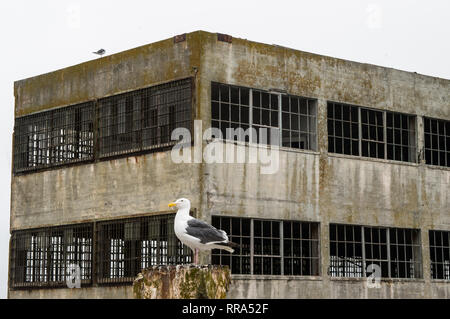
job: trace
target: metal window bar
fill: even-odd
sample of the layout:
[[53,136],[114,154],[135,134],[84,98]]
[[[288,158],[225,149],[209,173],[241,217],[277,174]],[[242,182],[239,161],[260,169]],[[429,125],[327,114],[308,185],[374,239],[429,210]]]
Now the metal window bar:
[[100,222],[97,225],[97,262],[98,284],[107,284],[128,283],[134,280],[135,276],[143,269],[155,265],[169,265],[189,263],[192,262],[192,253],[189,248],[184,246],[176,237],[173,230],[174,214],[165,214]]
[[416,116],[411,115],[385,111],[375,110],[362,107],[332,102],[327,102],[327,109],[328,137],[328,152],[334,153],[393,160],[412,162],[416,162],[417,145],[416,140]]
[[450,231],[444,231],[430,230],[429,233],[430,264],[431,268],[431,278],[433,279],[450,280]]
[[185,79],[164,84],[109,97],[99,100],[99,157],[102,158],[147,150],[159,149],[173,145],[177,142],[171,140],[171,134],[175,128],[185,128],[192,132],[192,79]]
[[362,237],[363,235],[361,226],[334,224],[330,224],[330,260],[329,275],[333,277],[364,277],[363,260],[363,242]]
[[316,132],[317,118],[316,114],[317,106],[317,100],[309,99],[301,97],[287,95],[282,97],[282,118],[281,122],[282,136],[282,146],[301,149],[313,150],[317,150],[316,139]]
[[15,288],[54,287],[65,287],[67,276],[69,276],[68,269],[69,265],[76,265],[80,267],[81,275],[81,284],[86,285],[92,283],[92,224],[81,224],[19,231],[13,231],[11,240],[10,268],[10,287]]
[[421,248],[420,231],[415,229],[389,228],[390,248],[390,270],[392,278],[422,278],[422,265]]
[[359,156],[360,152],[359,139],[360,141],[359,122],[359,111],[358,107],[337,103],[328,102],[327,107],[327,122],[328,128],[329,152]]
[[254,220],[254,254],[253,258],[254,270],[253,274],[270,275],[282,275],[281,263],[282,255],[280,247],[282,239],[280,235],[280,221],[262,220]]
[[94,116],[94,102],[88,102],[80,104],[43,112],[22,117],[16,118],[15,122],[14,137],[14,172],[19,173],[76,162],[79,162],[93,159],[94,132],[93,130]]
[[415,229],[386,228],[335,224],[330,224],[330,263],[329,274],[333,277],[362,277],[367,276],[365,268],[371,264],[377,264],[381,269],[381,275],[385,278],[422,278],[422,265],[420,231]]
[[[270,129],[276,129],[280,131],[280,138],[279,145],[286,147],[313,150],[317,150],[317,100],[291,95],[283,95],[260,90],[211,82],[211,126],[221,130],[223,139],[237,140],[265,144],[275,144],[275,140],[271,142]],[[247,134],[238,134],[234,136],[227,136],[227,128],[235,129],[242,128]],[[265,128],[267,135],[262,133]]]
[[425,160],[426,164],[431,165],[443,166],[450,167],[450,121],[435,119],[424,117],[424,133],[425,143],[424,147],[425,153]]
[[416,162],[416,116],[392,112],[386,112],[386,145],[387,159],[410,162]]
[[385,159],[384,145],[385,141],[384,134],[384,129],[383,112],[362,108],[361,109],[361,126],[362,130],[361,141],[361,156],[366,157],[378,158]]
[[211,259],[211,264],[224,265],[229,266],[233,274],[251,274],[251,258],[250,254],[251,246],[251,234],[250,230],[251,226],[250,219],[235,218],[227,217],[212,216],[212,225],[219,229],[225,230],[229,236],[229,240],[240,245],[240,247],[235,249],[235,253],[231,254],[224,250],[218,250],[216,249],[212,250]]
[[217,250],[212,250],[212,264],[229,265],[233,274],[289,275],[295,275],[310,276],[319,274],[319,230],[318,223],[291,221],[283,221],[213,216],[212,221],[213,226],[226,231],[232,241],[240,244],[241,248],[231,255],[227,251]]
[[[251,119],[250,104],[250,89],[232,86],[220,85],[216,83],[212,83],[211,90],[211,111],[212,127],[221,130],[223,139],[227,139],[250,142],[250,133],[246,132],[250,127]],[[236,136],[227,136],[227,128],[231,128],[235,129],[240,128],[248,135],[241,134]]]
[[373,264],[379,266],[381,271],[381,276],[384,278],[389,278],[389,270],[388,239],[389,241],[387,228],[373,227],[368,227],[364,226],[363,229],[364,255],[364,270],[366,270],[369,265]]
[[287,221],[283,221],[283,244],[284,252],[283,256],[284,266],[284,275],[317,276],[319,275],[319,254],[318,250],[319,244],[319,224],[317,223]]
[[[102,99],[16,118],[14,133],[13,167],[14,173],[20,173],[72,163],[119,155],[168,147],[177,142],[171,140],[172,131],[176,128],[185,128],[192,132],[192,79],[188,78]],[[94,148],[99,151],[94,156]],[[94,107],[98,104],[97,111]]]

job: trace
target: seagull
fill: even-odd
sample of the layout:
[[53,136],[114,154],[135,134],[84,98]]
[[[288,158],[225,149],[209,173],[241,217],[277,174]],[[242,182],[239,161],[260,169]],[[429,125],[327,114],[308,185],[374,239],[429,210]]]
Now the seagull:
[[201,251],[216,249],[223,249],[233,254],[234,250],[232,247],[238,247],[239,245],[230,241],[225,231],[216,229],[216,228],[203,221],[196,219],[189,215],[190,209],[190,201],[184,198],[180,198],[173,203],[169,203],[169,207],[176,207],[178,210],[175,217],[174,228],[175,233],[179,240],[194,251],[194,264],[198,264],[198,251],[203,250]]
[[105,54],[107,52],[103,49],[101,49],[95,52],[93,52],[93,54],[100,55],[101,56]]

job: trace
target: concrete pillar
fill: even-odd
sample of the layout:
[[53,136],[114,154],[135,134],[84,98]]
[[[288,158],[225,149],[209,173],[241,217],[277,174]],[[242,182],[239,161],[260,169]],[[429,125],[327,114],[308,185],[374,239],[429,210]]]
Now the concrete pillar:
[[136,299],[225,299],[231,282],[231,274],[230,269],[226,266],[205,266],[201,265],[197,266],[191,265],[172,265],[170,266],[155,266],[142,271],[133,282],[133,294]]

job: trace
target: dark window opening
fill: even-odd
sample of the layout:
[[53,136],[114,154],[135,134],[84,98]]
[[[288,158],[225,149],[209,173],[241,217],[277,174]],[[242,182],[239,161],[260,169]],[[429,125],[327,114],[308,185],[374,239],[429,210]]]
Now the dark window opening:
[[[227,128],[249,128],[257,135],[252,137],[252,141],[262,144],[278,144],[284,147],[312,150],[317,149],[316,140],[316,116],[317,100],[288,95],[282,95],[259,90],[221,84],[212,82],[211,87],[211,111],[212,127],[222,130],[222,138],[235,140],[239,133],[229,136],[225,133]],[[245,141],[250,141],[249,134],[236,140]],[[274,129],[278,131],[272,138],[271,133]],[[277,142],[273,138],[279,139]]]
[[358,108],[353,106],[328,102],[327,109],[328,112],[327,117],[329,142],[328,147],[328,152],[359,156],[359,142],[358,113]]
[[233,274],[289,275],[299,275],[304,276],[319,275],[319,223],[314,223],[290,221],[280,221],[212,216],[212,224],[217,228],[222,229],[228,233],[230,240],[241,245],[233,254],[220,250],[213,250],[211,258],[212,264],[229,265]]
[[415,125],[415,117],[410,115],[396,113],[390,112],[386,112],[386,117],[387,151],[387,159],[411,162],[416,162],[416,145],[415,138],[416,134]]
[[422,264],[420,230],[412,229],[388,228],[334,224],[330,224],[330,265],[329,272],[332,277],[367,277],[366,269],[370,265],[377,265],[380,269],[382,278],[422,278]]
[[425,158],[426,164],[433,165],[450,167],[450,121],[441,120],[424,117],[424,122],[425,154]]
[[328,102],[327,106],[328,148],[328,152],[351,155],[411,162],[416,162],[416,132],[415,128],[416,116],[385,111],[374,110],[338,103]]
[[227,265],[230,267],[232,274],[250,274],[250,219],[233,218],[229,218],[213,216],[212,219],[212,225],[219,229],[224,230],[228,235],[230,241],[240,245],[240,247],[235,249],[233,254],[223,250],[213,250],[211,256],[212,264],[223,265]]
[[283,221],[283,241],[284,257],[284,275],[317,276],[319,275],[319,229],[318,224],[313,223],[309,223],[289,221]]
[[431,266],[431,279],[439,279],[450,280],[450,231],[441,231],[429,230],[429,238]]
[[418,230],[410,229],[391,228],[390,231],[390,252],[391,278],[422,278],[421,249],[420,234]]

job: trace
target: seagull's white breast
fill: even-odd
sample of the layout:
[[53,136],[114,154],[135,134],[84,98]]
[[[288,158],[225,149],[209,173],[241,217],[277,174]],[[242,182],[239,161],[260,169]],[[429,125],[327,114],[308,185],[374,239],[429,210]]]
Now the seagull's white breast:
[[187,222],[194,217],[189,216],[189,214],[177,213],[176,218],[175,216],[174,228],[175,234],[182,243],[188,246],[192,249],[199,248],[200,240],[200,239],[194,237],[187,234],[186,229],[188,227]]

